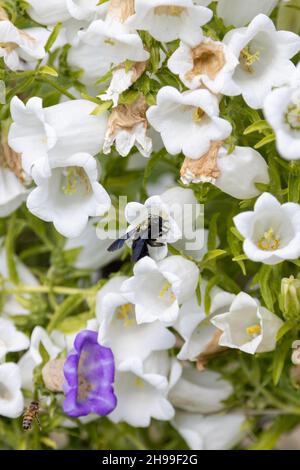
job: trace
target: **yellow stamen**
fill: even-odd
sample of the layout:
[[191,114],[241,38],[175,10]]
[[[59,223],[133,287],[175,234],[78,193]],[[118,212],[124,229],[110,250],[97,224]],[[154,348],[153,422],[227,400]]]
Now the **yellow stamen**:
[[155,14],[160,16],[162,15],[166,15],[170,16],[177,17],[181,15],[185,9],[185,7],[173,6],[164,5],[166,6],[161,5],[163,6],[158,6],[154,8],[154,12]]
[[175,294],[172,292],[171,285],[169,282],[165,282],[163,285],[163,286],[159,293],[159,298],[166,300],[170,303],[174,302],[176,299]]
[[111,38],[106,38],[104,41],[104,43],[109,45],[114,46],[116,45],[116,41]]
[[193,121],[197,123],[202,121],[200,120],[204,119],[203,118],[205,114],[205,112],[200,108],[196,108],[194,112],[193,113]]
[[135,324],[134,313],[134,306],[130,303],[126,304],[124,304],[118,307],[116,311],[116,315],[118,319],[124,321],[124,326],[127,327],[131,326]]
[[279,237],[276,237],[276,236],[273,229],[271,228],[266,232],[265,232],[262,238],[258,241],[257,245],[261,250],[268,251],[274,251],[278,249],[280,245],[280,241]]
[[135,381],[135,385],[140,388],[143,388],[145,385],[144,381],[141,378],[137,377],[136,377]]
[[240,54],[240,60],[246,70],[250,73],[252,73],[252,65],[256,62],[260,60],[260,52],[258,51],[254,52],[256,53],[251,53],[249,45],[243,49],[242,50]]
[[260,334],[261,332],[261,326],[258,324],[254,324],[256,325],[252,325],[246,328],[246,331],[248,335],[253,335]]
[[62,187],[62,191],[67,195],[74,195],[77,191],[79,182],[83,182],[87,193],[91,192],[91,187],[89,179],[86,173],[83,168],[74,166],[75,167],[68,167],[64,172],[64,183]]

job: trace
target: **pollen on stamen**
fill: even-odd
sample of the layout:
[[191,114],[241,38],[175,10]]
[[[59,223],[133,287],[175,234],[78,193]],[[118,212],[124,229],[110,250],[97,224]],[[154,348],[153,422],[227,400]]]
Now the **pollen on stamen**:
[[254,324],[256,325],[252,325],[246,328],[246,330],[247,334],[252,335],[257,335],[261,333],[261,326],[258,324]]
[[241,51],[240,56],[240,61],[246,70],[247,72],[252,73],[253,71],[253,67],[252,67],[256,62],[260,60],[260,51],[255,51],[253,54],[250,49],[250,46],[247,46]]
[[273,229],[271,227],[269,230],[265,232],[262,238],[258,241],[257,245],[261,250],[268,251],[274,251],[278,249],[280,245],[280,238],[275,234]]
[[162,299],[166,300],[170,303],[174,302],[176,299],[175,294],[172,292],[171,285],[169,282],[165,282],[163,285],[163,286],[159,293],[159,298]]
[[154,8],[154,13],[159,16],[164,15],[166,15],[176,17],[180,16],[185,10],[185,7],[176,6],[162,5]]
[[131,303],[127,303],[120,306],[116,309],[116,317],[124,322],[124,326],[127,327],[131,326],[135,324],[134,311],[134,307]]

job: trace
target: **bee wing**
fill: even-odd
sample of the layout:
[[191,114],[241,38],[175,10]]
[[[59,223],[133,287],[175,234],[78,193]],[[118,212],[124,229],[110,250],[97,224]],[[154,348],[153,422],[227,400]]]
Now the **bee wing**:
[[138,238],[138,239],[133,241],[132,248],[132,261],[135,262],[144,257],[149,255],[147,244],[147,240],[145,239]]
[[121,237],[113,242],[107,249],[107,251],[112,252],[116,251],[122,248],[127,240],[134,234],[135,230],[136,229],[134,229],[129,232],[125,234]]

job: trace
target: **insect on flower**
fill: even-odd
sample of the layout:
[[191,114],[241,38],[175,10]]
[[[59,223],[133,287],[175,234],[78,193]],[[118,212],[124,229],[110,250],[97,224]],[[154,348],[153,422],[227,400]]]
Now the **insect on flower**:
[[165,245],[165,242],[159,240],[168,229],[168,222],[164,220],[161,216],[154,215],[149,215],[146,221],[140,224],[115,241],[109,246],[108,251],[112,252],[122,248],[127,240],[132,239],[132,261],[136,262],[142,258],[149,255],[149,251],[148,247],[161,247]]
[[38,401],[32,401],[26,409],[23,416],[22,427],[24,431],[29,431],[32,427],[33,421],[36,420],[39,426],[39,427],[41,431],[41,426],[40,422],[39,417],[40,406]]

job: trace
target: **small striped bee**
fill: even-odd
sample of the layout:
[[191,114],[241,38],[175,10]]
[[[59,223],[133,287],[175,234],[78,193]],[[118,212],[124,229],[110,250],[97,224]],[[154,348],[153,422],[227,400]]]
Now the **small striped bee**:
[[40,409],[39,402],[37,401],[32,401],[26,409],[23,415],[22,427],[24,431],[30,430],[32,427],[33,421],[36,420],[39,426],[39,427],[41,431],[41,425],[39,419],[39,413]]

